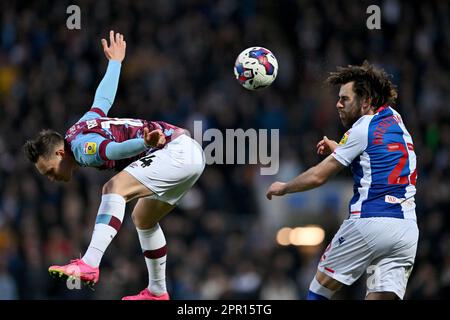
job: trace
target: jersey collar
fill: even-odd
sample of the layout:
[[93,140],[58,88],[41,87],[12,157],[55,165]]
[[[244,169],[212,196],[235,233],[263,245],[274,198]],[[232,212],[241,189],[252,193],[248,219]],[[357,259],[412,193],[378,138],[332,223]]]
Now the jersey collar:
[[387,103],[383,105],[376,110],[376,113],[378,113],[384,110],[389,107]]

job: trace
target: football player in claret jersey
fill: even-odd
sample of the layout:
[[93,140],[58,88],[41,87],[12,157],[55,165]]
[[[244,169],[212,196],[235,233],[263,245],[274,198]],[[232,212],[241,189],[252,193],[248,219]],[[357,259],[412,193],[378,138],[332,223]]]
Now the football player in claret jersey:
[[413,142],[399,113],[392,107],[397,96],[397,91],[384,70],[377,68],[365,61],[361,66],[340,67],[328,77],[327,83],[339,87],[339,98],[336,105],[341,122],[348,130],[344,135],[339,144],[325,137],[317,145],[317,152],[322,155],[330,154],[323,161],[286,183],[276,182],[271,185],[267,192],[268,199],[290,193],[305,191],[322,185],[332,176],[344,168],[350,166],[354,180],[354,194],[349,205],[349,216],[343,223],[326,249],[320,260],[317,272],[309,287],[308,300],[322,300],[329,299],[344,285],[351,285],[366,272],[370,275],[367,282],[366,299],[403,299],[409,275],[413,267],[417,247],[418,233],[415,210],[416,160]]
[[134,199],[138,199],[132,214],[149,274],[149,285],[137,295],[124,297],[125,300],[165,300],[170,299],[166,289],[165,272],[167,250],[165,237],[158,223],[172,209],[199,178],[204,169],[205,163],[204,153],[200,145],[188,135],[186,130],[161,121],[149,121],[137,119],[109,118],[107,114],[113,103],[118,85],[121,63],[125,57],[126,43],[122,34],[110,32],[110,46],[106,40],[102,39],[103,50],[109,61],[107,71],[97,89],[92,107],[85,115],[66,132],[65,137],[52,130],[44,130],[39,133],[38,137],[25,143],[24,150],[28,159],[34,163],[39,172],[52,180],[69,181],[73,171],[79,167],[87,166],[102,169],[114,169],[120,172],[103,185],[102,198],[89,247],[81,259],[72,260],[69,264],[61,266],[51,266],[48,272],[65,277],[73,277],[91,285],[95,284],[99,279],[99,267],[102,257],[111,241],[120,229],[124,216],[126,203]]

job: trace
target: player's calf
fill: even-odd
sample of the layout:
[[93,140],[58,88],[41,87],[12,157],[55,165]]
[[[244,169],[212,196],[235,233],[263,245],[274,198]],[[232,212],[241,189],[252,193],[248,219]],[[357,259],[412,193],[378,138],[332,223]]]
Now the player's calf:
[[370,292],[372,293],[368,293],[365,299],[368,300],[399,300],[400,298],[393,292]]

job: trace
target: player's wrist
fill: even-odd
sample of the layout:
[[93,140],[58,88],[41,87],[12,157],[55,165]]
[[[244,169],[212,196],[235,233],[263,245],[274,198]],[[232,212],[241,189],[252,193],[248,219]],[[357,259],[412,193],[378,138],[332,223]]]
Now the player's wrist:
[[146,143],[145,139],[144,138],[142,139],[144,146],[148,149],[153,148],[153,146]]
[[281,182],[280,189],[280,195],[284,195],[288,193],[289,193],[288,190],[288,185],[289,183],[288,182],[284,183],[286,182]]

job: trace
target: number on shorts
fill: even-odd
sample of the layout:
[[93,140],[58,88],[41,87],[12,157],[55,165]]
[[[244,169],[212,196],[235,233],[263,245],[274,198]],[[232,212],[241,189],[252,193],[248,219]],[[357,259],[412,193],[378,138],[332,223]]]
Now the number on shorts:
[[141,163],[142,161],[141,165],[143,168],[149,166],[153,161],[153,157],[154,159],[155,155],[147,155],[140,159]]

